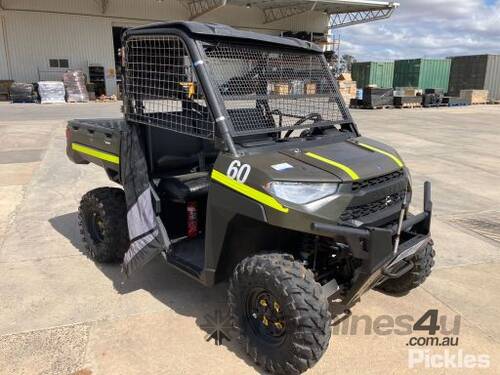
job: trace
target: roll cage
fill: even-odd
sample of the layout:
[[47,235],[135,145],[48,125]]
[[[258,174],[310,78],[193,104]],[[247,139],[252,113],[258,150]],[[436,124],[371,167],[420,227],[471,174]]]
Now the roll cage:
[[334,78],[319,47],[311,43],[293,39],[269,36],[237,30],[223,25],[211,25],[188,22],[175,22],[131,29],[124,34],[124,110],[126,120],[145,125],[158,127],[200,138],[210,139],[221,138],[230,152],[237,156],[234,138],[256,135],[273,136],[276,140],[289,136],[296,130],[319,128],[336,128],[357,134],[357,130],[341,96]]

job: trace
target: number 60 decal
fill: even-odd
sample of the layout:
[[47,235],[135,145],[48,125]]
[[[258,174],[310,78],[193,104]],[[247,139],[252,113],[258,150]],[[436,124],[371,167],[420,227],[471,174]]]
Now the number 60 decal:
[[244,183],[247,179],[249,175],[251,170],[251,166],[248,164],[242,164],[239,160],[235,160],[233,161],[232,161],[228,168],[226,173],[228,177],[237,181],[241,183]]

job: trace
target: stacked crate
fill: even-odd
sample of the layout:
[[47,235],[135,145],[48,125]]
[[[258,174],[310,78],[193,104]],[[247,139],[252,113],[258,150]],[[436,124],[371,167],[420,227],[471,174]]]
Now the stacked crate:
[[394,92],[394,106],[397,108],[417,108],[422,106],[422,90],[417,89],[410,87],[397,87]]
[[10,80],[0,80],[0,101],[8,101],[9,99],[9,94],[10,88],[14,81]]
[[488,103],[489,91],[487,90],[461,90],[460,93],[460,98],[462,98],[466,100],[468,104],[486,104]]
[[356,98],[356,92],[357,90],[356,81],[353,81],[352,78],[351,74],[347,73],[343,73],[338,77],[338,82],[340,93],[343,98],[345,103],[350,103],[352,99]]
[[363,107],[370,109],[378,109],[392,107],[394,102],[393,90],[392,88],[388,89],[379,88],[371,87],[366,87],[363,91]]

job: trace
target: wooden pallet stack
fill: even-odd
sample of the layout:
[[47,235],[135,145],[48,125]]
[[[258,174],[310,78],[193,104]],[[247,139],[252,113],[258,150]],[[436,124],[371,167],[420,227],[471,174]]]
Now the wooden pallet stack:
[[340,93],[344,99],[345,103],[350,103],[351,99],[356,98],[356,89],[357,91],[356,81],[353,81],[350,73],[342,73],[338,78],[338,82]]
[[0,80],[0,101],[8,101],[10,98],[9,94],[11,85],[15,81],[9,80]]
[[418,96],[414,95],[416,96],[395,96],[394,99],[394,107],[399,109],[406,108],[421,108],[422,106],[422,96]]
[[460,97],[466,99],[468,103],[473,105],[476,104],[488,104],[488,100],[489,92],[488,90],[461,90],[460,93]]

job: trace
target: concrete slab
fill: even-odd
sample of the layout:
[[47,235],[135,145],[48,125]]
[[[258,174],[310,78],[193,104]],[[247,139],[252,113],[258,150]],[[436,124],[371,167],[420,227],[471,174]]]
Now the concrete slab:
[[226,285],[222,284],[214,288],[205,288],[195,281],[168,266],[161,257],[156,258],[139,273],[127,280],[122,273],[119,265],[107,265],[94,263],[75,249],[75,254],[70,256],[4,263],[0,263],[0,288],[2,300],[2,317],[0,321],[0,335],[83,322],[116,318],[161,311],[169,311],[173,320],[178,314],[199,318],[224,306],[226,299]]
[[59,121],[48,121],[44,122],[40,121],[19,121],[1,122],[0,120],[0,137],[2,140],[2,144],[0,151],[4,152],[8,151],[12,151],[40,149],[45,149],[51,138],[51,135],[54,127]]
[[[409,368],[409,350],[426,350],[429,355],[442,354],[448,348],[440,346],[415,346],[407,345],[412,337],[430,337],[427,333],[414,331],[410,334],[402,334],[406,329],[397,323],[397,319],[404,319],[412,325],[430,309],[437,309],[440,319],[444,317],[446,329],[451,329],[457,312],[423,289],[416,289],[406,296],[398,297],[389,296],[373,291],[366,294],[360,303],[353,310],[353,316],[347,321],[334,329],[334,335],[330,343],[329,349],[325,356],[311,373],[326,374],[336,373],[355,374],[365,373],[376,374],[408,374],[413,373],[450,374],[461,370],[440,368],[429,369],[420,364],[413,368]],[[466,353],[475,355],[488,354],[491,365],[489,369],[480,369],[481,373],[494,374],[500,372],[500,347],[497,342],[485,336],[483,332],[465,319],[461,319],[459,331],[459,346],[449,348],[450,353],[458,353],[459,349]],[[435,335],[440,339],[447,336],[439,332]],[[373,328],[365,332],[366,326]],[[354,318],[358,319],[358,323],[354,324]],[[353,327],[356,334],[351,334]]]
[[32,374],[43,375],[62,375],[69,374],[81,368],[85,357],[85,352],[88,340],[89,324],[78,324],[69,326],[53,328],[44,330],[19,333],[0,337],[0,373],[5,374],[28,375]]
[[[99,167],[73,165],[65,157],[64,119],[89,117],[120,117],[120,103],[64,106],[0,105],[0,133],[10,137],[8,149],[2,144],[0,151],[46,150],[40,163],[16,163],[0,166],[0,218],[7,218],[9,225],[0,248],[0,296],[2,307],[0,326],[0,338],[0,373],[65,373],[78,371],[95,374],[230,373],[253,373],[261,371],[249,362],[234,341],[219,347],[205,341],[204,323],[208,314],[226,309],[225,283],[209,290],[167,266],[158,258],[124,283],[119,266],[97,265],[85,257],[76,224],[76,210],[81,196],[90,189],[111,184]],[[353,310],[355,315],[375,318],[381,315],[420,317],[428,309],[436,309],[444,316],[462,315],[459,346],[449,349],[455,354],[458,350],[475,355],[486,353],[491,357],[491,367],[480,372],[487,374],[500,373],[499,342],[500,328],[496,322],[498,304],[491,300],[499,287],[500,249],[497,243],[460,225],[460,220],[479,217],[487,210],[500,210],[497,173],[500,105],[459,109],[359,111],[353,113],[363,134],[385,141],[398,149],[413,172],[415,187],[414,208],[421,206],[421,184],[428,179],[433,181],[436,212],[433,222],[433,234],[437,250],[436,269],[423,287],[403,297],[395,298],[376,292],[369,292]],[[311,373],[420,373],[424,368],[408,369],[408,335],[367,335],[359,333],[355,335],[336,335],[324,357]],[[444,347],[423,347],[431,353],[444,353]],[[75,347],[60,349],[67,340],[75,340]],[[88,338],[82,360],[80,343],[84,337]],[[459,371],[440,368],[430,373],[452,373]],[[36,134],[37,141],[30,140],[28,134]],[[10,367],[1,365],[9,361]]]
[[42,160],[43,155],[44,151],[43,149],[36,149],[34,150],[20,150],[4,151],[0,151],[0,164],[23,163],[33,162]]
[[[75,254],[75,248],[71,244],[72,240],[79,241],[79,234],[76,222],[76,212],[82,195],[87,191],[97,187],[114,185],[107,178],[101,169],[96,166],[77,166],[66,159],[65,151],[65,141],[64,132],[56,132],[49,145],[43,163],[33,176],[33,183],[26,188],[25,197],[17,212],[17,219],[10,228],[10,233],[5,240],[3,250],[0,250],[0,262],[42,258],[60,256],[70,256]],[[5,168],[17,169],[24,164],[7,164]],[[0,176],[2,176],[2,165],[0,165]],[[63,129],[62,123],[58,126]],[[68,237],[73,238],[68,242]]]
[[500,262],[500,246],[497,244],[482,238],[478,235],[472,232],[465,232],[459,227],[443,221],[439,219],[434,219],[432,223],[432,236],[435,243],[436,255],[436,268],[443,267],[459,266],[483,263]]
[[30,163],[0,164],[0,186],[24,185],[30,182],[31,179],[34,172],[39,166],[39,162],[32,162]]
[[0,245],[3,241],[4,235],[12,219],[14,214],[17,207],[20,203],[22,199],[23,195],[23,185],[12,185],[10,186],[0,186]]
[[496,297],[499,295],[500,285],[499,263],[487,263],[485,264],[471,265],[458,267],[439,269],[434,272],[428,283],[424,284],[424,289],[433,295],[452,309],[461,315],[468,321],[480,328],[487,337],[500,344],[500,321],[497,314],[500,310],[500,300]]

